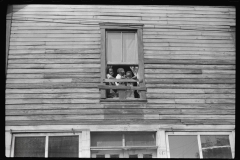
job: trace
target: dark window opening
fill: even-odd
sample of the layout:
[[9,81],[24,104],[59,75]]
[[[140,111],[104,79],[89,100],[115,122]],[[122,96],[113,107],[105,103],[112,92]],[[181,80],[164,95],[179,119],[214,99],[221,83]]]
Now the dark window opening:
[[[116,77],[120,74],[118,72],[121,67],[124,71],[124,75],[125,79],[130,79],[137,80],[137,69],[133,68],[133,70],[132,71],[131,67],[135,67],[138,68],[138,66],[136,65],[109,65],[107,66],[106,77],[108,79],[119,79]],[[124,86],[133,86],[137,87],[138,85],[138,83],[136,82],[121,82],[123,83],[115,82],[108,82],[110,83],[106,83],[106,85],[111,85],[116,86],[120,84]],[[107,90],[107,98],[115,98],[119,97],[119,95],[118,90],[114,89],[110,90]],[[126,91],[126,97],[129,98],[140,98],[140,96],[137,90],[133,90],[131,91]],[[128,73],[131,73],[131,77],[127,76],[130,74]],[[114,73],[109,73],[112,72]],[[109,78],[110,77],[112,78]]]

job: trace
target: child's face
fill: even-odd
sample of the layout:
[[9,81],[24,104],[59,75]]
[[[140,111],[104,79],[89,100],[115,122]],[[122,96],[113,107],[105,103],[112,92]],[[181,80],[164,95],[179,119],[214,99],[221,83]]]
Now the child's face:
[[132,78],[131,73],[127,72],[129,73],[126,73],[126,77],[128,78]]
[[120,70],[120,74],[122,77],[125,73],[125,72],[124,69]]
[[109,73],[112,77],[114,73],[113,70],[113,69],[109,69]]

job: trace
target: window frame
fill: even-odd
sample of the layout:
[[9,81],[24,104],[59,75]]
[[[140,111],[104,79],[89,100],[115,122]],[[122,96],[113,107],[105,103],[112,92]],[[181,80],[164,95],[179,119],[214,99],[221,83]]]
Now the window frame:
[[82,158],[80,157],[81,153],[81,140],[82,142],[81,134],[83,133],[79,132],[77,133],[14,133],[12,137],[12,143],[10,157],[14,157],[15,140],[16,137],[43,137],[44,135],[45,139],[45,154],[44,158],[48,158],[48,148],[49,148],[48,144],[49,140],[49,136],[77,136],[75,135],[79,136],[78,157],[78,158]]
[[203,159],[202,149],[200,136],[205,135],[227,135],[229,136],[229,140],[232,156],[233,159],[234,157],[235,152],[234,145],[234,140],[233,133],[231,132],[176,132],[172,131],[174,132],[166,132],[166,144],[167,158],[171,158],[170,156],[169,139],[169,135],[175,135],[182,136],[180,135],[184,136],[191,135],[197,136],[198,147],[200,159]]
[[[109,30],[113,30],[111,31],[117,30],[121,31],[128,30],[136,30],[137,37],[138,63],[139,84],[139,87],[145,87],[144,66],[143,44],[143,39],[142,35],[143,31],[142,32],[143,26],[143,24],[128,24],[118,23],[120,24],[112,23],[100,23],[101,45],[101,85],[104,85],[104,79],[106,79],[106,74],[107,62],[106,57],[107,55],[106,50],[107,52],[106,43],[107,43],[106,38],[106,32]],[[101,89],[100,87],[100,94],[101,94],[100,98],[100,102],[109,102],[107,101],[114,102],[112,101],[117,102],[119,101],[124,102],[146,102],[146,90],[141,90],[140,94],[140,98],[135,100],[129,100],[107,99],[106,94],[106,89]]]

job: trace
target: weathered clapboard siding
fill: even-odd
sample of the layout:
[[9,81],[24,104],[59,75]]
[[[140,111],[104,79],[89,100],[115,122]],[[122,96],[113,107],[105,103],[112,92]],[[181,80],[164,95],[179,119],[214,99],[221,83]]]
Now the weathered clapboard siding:
[[[157,124],[169,124],[173,125],[184,124],[192,124],[197,125],[201,124],[222,125],[235,124],[235,80],[236,76],[235,67],[236,60],[235,39],[231,27],[236,25],[236,12],[234,7],[192,6],[140,6],[82,5],[13,5],[6,87],[6,125],[24,125],[53,124],[57,125],[66,124],[142,124],[146,125]],[[100,92],[97,86],[100,82],[100,66],[101,38],[99,23],[103,22],[124,23],[134,23],[143,24],[143,40],[145,79],[147,89],[146,96],[149,103],[145,104],[140,102],[135,104],[109,102],[99,103]]]

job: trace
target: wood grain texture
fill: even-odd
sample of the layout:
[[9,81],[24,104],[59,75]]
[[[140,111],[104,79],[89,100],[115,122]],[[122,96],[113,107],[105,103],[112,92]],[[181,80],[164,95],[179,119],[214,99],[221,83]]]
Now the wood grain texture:
[[[235,125],[236,54],[234,32],[231,28],[236,25],[236,8],[229,6],[145,6],[141,5],[131,6],[109,5],[54,5],[24,5],[13,5],[11,32],[9,38],[9,51],[5,96],[6,94],[6,126],[68,125],[143,125],[147,126],[164,124],[174,126],[182,125],[187,126],[211,125],[214,127],[220,125]],[[106,77],[105,50],[105,28],[114,30],[116,26],[121,30],[127,29],[138,30],[139,73],[142,80],[139,89],[144,100],[135,101],[133,100],[117,101],[112,100],[100,101],[101,92],[98,88],[109,89],[103,82]],[[100,27],[100,23],[105,26]]]

